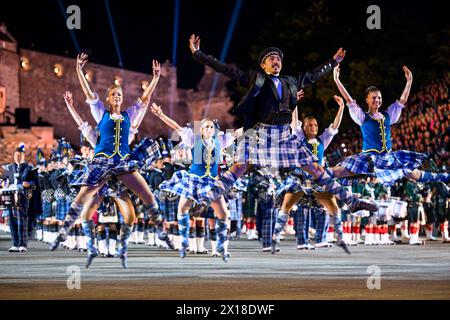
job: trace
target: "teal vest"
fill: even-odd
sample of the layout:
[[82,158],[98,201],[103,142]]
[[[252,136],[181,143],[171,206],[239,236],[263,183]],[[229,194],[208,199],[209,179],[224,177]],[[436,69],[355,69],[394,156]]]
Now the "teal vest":
[[192,154],[192,164],[190,168],[189,173],[202,177],[209,176],[213,178],[217,177],[218,175],[219,162],[221,161],[221,148],[219,140],[217,137],[214,137],[214,148],[208,149],[205,145],[201,136],[197,135],[196,134],[194,146],[191,150]]
[[373,152],[382,153],[391,151],[391,138],[390,123],[390,119],[388,114],[382,111],[383,119],[376,120],[367,113],[365,115],[365,119],[363,124],[361,127],[363,141],[362,152]]
[[94,152],[94,156],[105,156],[109,158],[117,155],[123,158],[130,154],[130,150],[128,142],[128,139],[130,127],[130,120],[127,112],[121,112],[122,119],[116,120],[112,119],[110,111],[105,111],[97,127],[99,132],[98,140]]
[[318,142],[318,144],[311,144],[307,141],[306,137],[303,142],[306,147],[319,159],[318,163],[321,165],[323,165],[324,157],[324,152],[325,150],[324,145],[320,138],[316,138],[316,139]]

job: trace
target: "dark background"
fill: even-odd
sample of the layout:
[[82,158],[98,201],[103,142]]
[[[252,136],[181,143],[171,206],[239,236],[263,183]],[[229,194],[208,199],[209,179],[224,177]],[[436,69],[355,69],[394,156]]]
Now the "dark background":
[[[262,48],[274,45],[283,50],[285,55],[283,73],[292,73],[314,67],[328,59],[342,46],[347,50],[347,55],[341,67],[341,79],[349,88],[352,95],[361,101],[365,87],[372,84],[380,87],[387,105],[400,96],[405,80],[401,67],[408,64],[414,75],[413,92],[448,71],[449,57],[449,42],[448,5],[443,1],[429,1],[417,3],[406,1],[339,1],[328,0],[316,1],[263,1],[243,0],[236,26],[225,61],[235,63],[244,68],[257,68],[256,57]],[[163,62],[167,59],[172,60],[172,50],[175,0],[157,1],[128,0],[124,1],[109,1],[124,68],[143,72],[151,73],[151,60],[155,58]],[[179,29],[176,56],[178,84],[180,88],[194,88],[204,72],[203,66],[194,63],[190,58],[188,39],[192,32],[201,35],[201,50],[219,58],[236,1],[208,1],[180,0]],[[19,47],[61,55],[75,57],[77,52],[68,29],[58,0],[48,0],[39,2],[19,1],[3,2],[0,14],[0,22],[5,22],[9,30],[19,43]],[[81,30],[74,30],[80,49],[89,53],[90,61],[117,67],[119,63],[114,44],[104,0],[60,0],[64,7],[75,4],[81,7]],[[316,112],[334,108],[331,98],[337,92],[330,76],[306,91],[305,111]],[[381,9],[381,30],[370,30],[366,28],[367,6],[377,4]],[[237,101],[242,95],[243,90],[230,83],[229,87],[232,98]]]

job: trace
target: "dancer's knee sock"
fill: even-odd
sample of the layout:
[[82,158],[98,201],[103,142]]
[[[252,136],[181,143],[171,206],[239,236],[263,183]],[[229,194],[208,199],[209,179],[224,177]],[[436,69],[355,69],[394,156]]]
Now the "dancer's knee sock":
[[73,201],[67,213],[65,218],[64,223],[59,231],[59,235],[64,239],[67,235],[68,231],[74,224],[75,220],[77,220],[81,213],[83,208],[83,206]]
[[429,182],[434,182],[436,181],[446,183],[450,182],[450,173],[446,172],[441,173],[437,173],[425,171],[421,171],[421,175],[419,179],[416,181],[424,183]]
[[182,213],[178,213],[177,217],[178,219],[178,227],[182,245],[186,247],[188,246],[188,242],[189,224],[190,221],[189,216],[189,212],[184,212]]
[[121,251],[121,255],[122,255],[127,252],[129,239],[132,231],[133,226],[123,223],[120,229],[120,239]]
[[216,199],[227,192],[227,191],[231,189],[237,179],[233,172],[229,171],[226,171],[214,184],[210,191],[207,193],[206,198],[205,200],[209,203],[213,202]]
[[284,212],[280,210],[278,213],[276,220],[274,232],[275,236],[277,236],[281,233],[285,226],[289,218],[289,214]]
[[217,251],[220,252],[221,252],[222,249],[224,244],[227,239],[227,220],[225,219],[217,219],[219,218],[216,219],[217,223],[217,233],[218,237],[217,246]]
[[341,218],[341,210],[339,209],[337,213],[333,215],[332,220],[333,218],[334,224],[334,229],[338,240],[341,240],[343,237],[343,230]]
[[336,196],[340,200],[347,204],[347,205],[352,206],[360,201],[355,197],[348,191],[331,177],[325,170],[321,176],[316,179],[316,183],[322,187],[323,187],[325,191],[329,192]]
[[95,226],[93,221],[91,220],[84,220],[83,222],[82,220],[82,225],[84,233],[87,239],[87,245],[88,253],[92,254],[97,251],[96,250],[94,245],[95,235]]

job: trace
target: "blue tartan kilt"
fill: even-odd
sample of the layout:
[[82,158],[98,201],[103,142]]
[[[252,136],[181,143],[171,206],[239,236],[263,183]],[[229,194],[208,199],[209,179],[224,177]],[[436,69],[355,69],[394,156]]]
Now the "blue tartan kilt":
[[230,212],[230,220],[233,220],[240,221],[242,217],[242,198],[240,197],[232,199],[228,203],[228,208]]
[[293,167],[300,167],[308,165],[318,161],[318,160],[307,147],[303,146],[300,140],[295,135],[291,134],[289,125],[269,125],[258,123],[254,129],[247,130],[242,141],[239,142],[235,156],[235,162],[242,164],[251,164],[256,166],[280,168]]
[[[386,186],[391,186],[397,181],[421,166],[423,162],[428,158],[425,154],[404,150],[402,150],[380,154],[376,153],[361,153],[347,157],[337,165],[345,168],[353,173],[369,175],[377,178],[379,182]],[[351,179],[347,178],[339,180],[346,185],[351,185]]]
[[166,199],[161,201],[161,205],[160,208],[163,213],[165,218],[167,222],[172,222],[176,221],[176,217],[178,209],[179,197],[178,197],[174,200],[170,200]]
[[71,186],[84,186],[82,185],[96,186],[105,179],[108,179],[112,176],[116,176],[123,173],[132,172],[152,162],[161,157],[159,146],[156,142],[149,138],[144,138],[133,150],[129,157],[121,158],[116,155],[110,158],[101,156],[95,157],[85,166],[84,170],[77,173],[70,183]]
[[64,199],[57,199],[56,202],[56,213],[55,217],[57,220],[64,221],[66,215],[68,211],[67,201],[64,197]]
[[42,201],[43,214],[42,214],[44,219],[46,218],[50,218],[54,215],[53,210],[52,211],[53,206],[52,202],[48,202]]
[[125,158],[121,158],[118,156],[114,156],[110,158],[99,156],[93,158],[87,165],[82,175],[78,177],[77,181],[72,181],[71,185],[76,186],[96,186],[105,180],[123,173],[132,172],[139,168],[140,161],[136,160],[133,160],[129,157]]
[[130,155],[130,160],[134,160],[139,162],[139,166],[141,167],[147,164],[147,165],[153,162],[161,157],[160,148],[158,143],[151,139],[146,137],[142,139],[138,145],[134,148]]
[[200,203],[213,186],[216,180],[208,176],[206,177],[201,177],[191,174],[184,170],[175,172],[171,179],[160,184],[159,188],[160,190],[176,194],[182,197],[188,198],[196,203]]

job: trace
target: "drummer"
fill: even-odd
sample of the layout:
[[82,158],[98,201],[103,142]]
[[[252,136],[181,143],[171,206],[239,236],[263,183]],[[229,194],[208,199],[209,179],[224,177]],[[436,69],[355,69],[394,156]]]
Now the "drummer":
[[33,178],[32,166],[25,161],[25,145],[21,143],[14,153],[14,163],[5,166],[6,179],[8,180],[8,185],[10,189],[17,189],[18,199],[17,203],[13,203],[10,208],[7,209],[13,245],[8,251],[11,252],[27,252],[28,216],[27,212],[29,207],[29,203],[32,187],[38,185],[37,181]]

